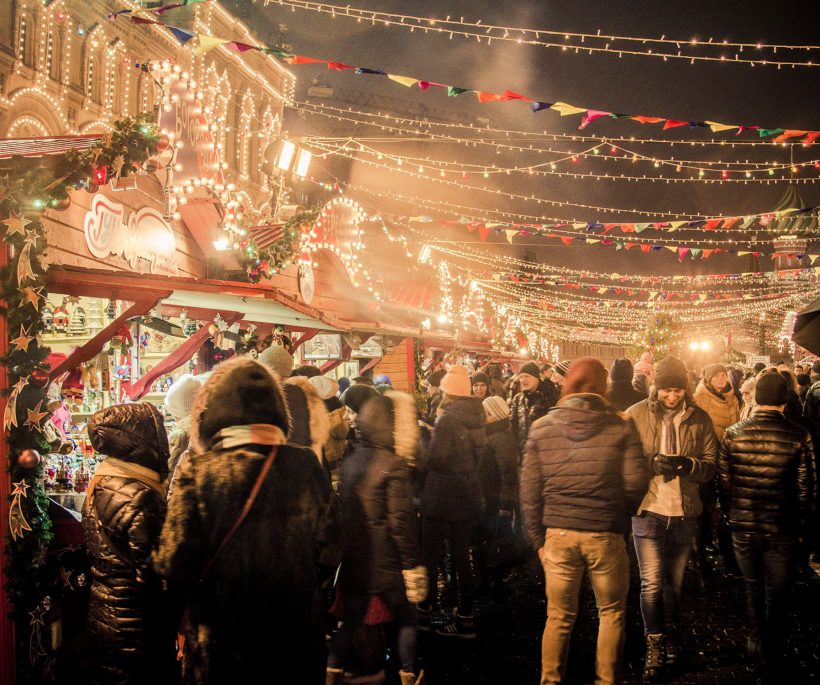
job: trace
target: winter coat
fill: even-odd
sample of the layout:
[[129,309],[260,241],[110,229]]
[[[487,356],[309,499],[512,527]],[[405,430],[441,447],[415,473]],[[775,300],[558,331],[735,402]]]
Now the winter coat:
[[770,410],[762,411],[758,410],[753,417],[735,424],[726,431],[720,446],[718,462],[718,485],[722,509],[728,513],[730,525],[733,532],[797,534],[806,531],[812,520],[816,484],[813,472],[811,437],[805,428],[786,419],[781,412]]
[[493,515],[499,510],[512,510],[518,505],[518,474],[519,456],[518,449],[512,434],[509,419],[486,423],[487,444],[480,461],[479,468],[487,515]]
[[[340,535],[337,505],[327,477],[312,451],[285,444],[288,413],[281,384],[269,369],[245,357],[219,364],[198,395],[192,415],[191,440],[195,452],[180,469],[154,564],[174,593],[186,598],[188,615],[183,654],[183,680],[186,684],[264,682],[324,683],[325,668],[324,611],[321,584],[331,577],[340,559]],[[215,554],[240,515],[273,445],[278,450],[248,516],[219,554]],[[253,432],[244,440],[225,441],[227,431],[260,429],[277,435],[264,444],[253,442]],[[214,559],[207,575],[204,569]]]
[[[820,438],[820,379],[814,381],[807,391],[803,408],[803,416],[809,425],[813,426],[814,435]],[[816,375],[811,377],[815,379]]]
[[167,497],[170,499],[174,488],[176,474],[181,462],[189,450],[190,442],[190,415],[178,420],[168,436],[169,448],[170,455],[168,462],[169,477]]
[[482,515],[484,503],[478,471],[478,464],[486,442],[486,436],[484,428],[485,416],[481,400],[474,397],[458,397],[445,404],[436,424],[428,449],[426,464],[428,470],[421,498],[420,510],[423,516],[440,521],[467,521],[476,520]]
[[325,407],[328,412],[330,425],[329,436],[324,449],[325,458],[330,468],[336,468],[344,455],[347,447],[347,442],[350,426],[346,414],[345,409],[336,397],[324,401]]
[[345,545],[339,582],[342,588],[354,594],[374,594],[404,587],[402,571],[420,566],[415,509],[412,502],[410,465],[415,455],[419,434],[413,397],[407,394],[388,391],[385,396],[367,402],[358,416],[363,442],[341,463],[339,489]]
[[585,531],[625,533],[628,529],[629,517],[635,513],[648,487],[649,472],[638,433],[631,419],[615,411],[602,396],[588,393],[566,395],[558,405],[533,425],[526,449],[521,476],[521,508],[525,529],[532,545],[537,549],[543,546],[547,527],[564,528]]
[[510,402],[512,431],[520,453],[523,453],[530,428],[533,422],[545,415],[552,405],[549,398],[541,393],[539,388],[533,391],[519,391]]
[[[679,431],[680,436],[679,455],[690,457],[694,460],[694,468],[691,474],[679,477],[684,517],[698,517],[702,511],[702,506],[698,483],[708,483],[716,477],[717,442],[711,420],[707,414],[695,404],[691,396],[687,394]],[[662,451],[660,443],[662,432],[662,410],[657,399],[657,390],[654,390],[651,396],[628,409],[627,414],[632,417],[640,435],[645,456],[651,474],[653,457]],[[639,509],[639,513],[653,503],[645,499]]]
[[556,405],[560,398],[560,389],[551,379],[547,378],[541,380],[538,390],[546,399],[548,406],[551,407]]
[[647,394],[641,392],[633,387],[632,380],[617,380],[612,382],[606,396],[610,403],[616,410],[625,411],[633,405],[647,398]]
[[737,399],[730,390],[724,393],[718,393],[701,381],[698,385],[693,397],[696,404],[707,413],[712,420],[714,430],[718,440],[722,439],[725,429],[740,420],[740,409]]
[[[104,475],[94,477],[84,504],[82,524],[91,565],[92,580],[87,623],[89,635],[88,649],[93,655],[95,673],[88,676],[91,683],[144,683],[152,679],[163,681],[170,677],[174,667],[173,640],[176,619],[168,610],[159,579],[153,572],[150,555],[158,540],[166,513],[166,502],[163,490],[127,476]],[[168,444],[161,415],[149,404],[114,405],[94,415],[88,425],[89,436],[95,451],[153,472],[158,485],[167,472]]]
[[312,450],[321,463],[324,449],[330,439],[331,425],[329,415],[324,403],[307,377],[303,376],[292,376],[284,381],[284,390],[290,416],[290,420],[288,428],[288,444],[295,446],[307,447]]

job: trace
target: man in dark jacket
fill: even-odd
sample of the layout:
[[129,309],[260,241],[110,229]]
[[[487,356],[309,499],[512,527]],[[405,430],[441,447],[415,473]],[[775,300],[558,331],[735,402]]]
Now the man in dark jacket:
[[[815,473],[820,473],[820,359],[811,366],[811,384],[805,395],[803,409],[804,425],[808,426],[812,432],[812,437],[814,448],[814,465]],[[813,537],[814,562],[820,561],[820,488],[817,488],[817,497],[815,503],[815,521]]]
[[170,682],[174,672],[173,638],[179,618],[168,610],[167,598],[162,595],[160,579],[153,573],[150,555],[161,532],[166,513],[164,480],[168,473],[169,449],[162,416],[152,404],[113,405],[96,413],[88,423],[89,438],[95,450],[105,456],[90,484],[83,510],[83,527],[93,578],[88,614],[89,649],[93,651],[95,672],[87,675],[91,683],[143,684],[152,680]]
[[633,378],[634,372],[632,362],[626,358],[619,358],[614,361],[610,369],[610,387],[607,393],[607,398],[614,408],[624,412],[633,405],[647,398],[647,394],[640,392],[633,387]]
[[562,389],[562,397],[556,408],[533,425],[525,454],[521,478],[521,506],[526,532],[543,563],[546,580],[547,621],[542,640],[542,684],[560,683],[564,675],[571,632],[578,612],[578,597],[584,572],[588,571],[599,609],[600,622],[596,658],[596,683],[614,684],[624,639],[626,602],[629,585],[629,567],[625,538],[631,514],[635,512],[647,486],[649,475],[639,436],[632,421],[614,411],[603,396],[606,391],[606,370],[596,358],[584,357],[573,362]]
[[356,417],[362,443],[341,463],[339,488],[345,544],[339,581],[343,609],[339,627],[334,636],[329,653],[326,684],[342,683],[346,659],[357,629],[362,625],[372,598],[379,596],[398,623],[398,650],[402,684],[414,685],[417,679],[416,670],[417,603],[425,599],[427,592],[427,574],[420,561],[411,488],[410,468],[414,461],[419,433],[414,398],[406,393],[387,391],[384,396],[373,397],[365,403]]
[[[322,583],[331,579],[341,557],[338,510],[329,481],[312,450],[287,444],[288,411],[281,382],[267,367],[246,357],[219,364],[201,390],[192,413],[191,438],[194,454],[181,469],[154,560],[157,571],[167,579],[171,591],[187,599],[188,620],[184,638],[182,666],[184,683],[277,682],[324,683],[326,663]],[[258,481],[260,488],[243,523],[230,535]]]
[[678,656],[677,633],[674,626],[685,567],[689,558],[699,517],[703,513],[698,484],[710,482],[716,475],[717,442],[710,417],[696,405],[687,391],[688,374],[684,363],[675,357],[667,357],[655,365],[655,389],[650,397],[629,408],[628,413],[634,420],[641,437],[645,456],[653,477],[632,524],[633,536],[641,577],[641,611],[644,621],[647,650],[644,677],[651,681],[662,676],[667,659],[672,663]]
[[528,362],[521,367],[518,375],[520,390],[511,401],[511,421],[513,433],[520,452],[523,452],[532,423],[546,414],[552,405],[547,397],[540,392],[540,370],[535,362]]
[[730,427],[726,432],[720,446],[718,466],[719,472],[719,493],[722,507],[728,514],[736,558],[745,579],[750,634],[746,644],[750,656],[762,655],[768,667],[782,664],[787,631],[788,595],[795,564],[798,540],[812,524],[815,486],[811,437],[806,429],[785,419],[783,414],[789,387],[781,374],[771,373],[761,376],[755,387],[756,410],[753,416]]

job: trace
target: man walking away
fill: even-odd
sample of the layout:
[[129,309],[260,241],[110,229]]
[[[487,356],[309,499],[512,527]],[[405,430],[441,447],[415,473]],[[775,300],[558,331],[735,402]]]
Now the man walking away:
[[629,580],[629,565],[624,534],[628,529],[630,515],[635,512],[648,484],[649,475],[639,436],[632,421],[614,410],[605,398],[607,373],[599,361],[589,356],[575,361],[569,370],[558,406],[533,425],[526,450],[521,477],[521,506],[526,532],[543,563],[546,579],[547,621],[542,640],[542,684],[560,683],[564,677],[571,635],[578,609],[578,597],[584,572],[588,571],[598,607],[600,621],[596,657],[596,684],[616,683],[616,672],[624,639],[625,611]]
[[676,661],[679,651],[675,622],[683,577],[702,508],[698,484],[710,482],[716,474],[717,444],[710,417],[695,404],[687,392],[688,376],[684,363],[675,357],[667,357],[655,365],[655,388],[650,397],[628,409],[641,436],[644,453],[652,473],[648,490],[632,523],[633,534],[641,578],[641,611],[644,622],[647,652],[644,673],[645,679],[654,680],[662,675],[667,661]]
[[788,393],[787,382],[778,373],[768,373],[758,379],[755,390],[756,411],[752,417],[732,426],[726,432],[719,449],[719,493],[722,507],[728,514],[736,558],[745,579],[750,634],[747,640],[747,650],[750,656],[762,656],[765,667],[770,670],[782,666],[787,628],[788,595],[796,561],[798,538],[811,526],[815,484],[812,460],[812,442],[808,430],[788,420],[783,415]]

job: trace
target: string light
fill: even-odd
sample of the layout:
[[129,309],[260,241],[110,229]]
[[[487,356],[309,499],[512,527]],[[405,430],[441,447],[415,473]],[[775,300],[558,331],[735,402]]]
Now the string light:
[[[820,50],[820,46],[733,42],[726,40],[721,42],[675,39],[628,36],[598,32],[594,34],[497,25],[452,18],[448,15],[446,19],[391,13],[305,0],[265,0],[265,5],[275,4],[295,10],[304,10],[327,14],[388,26],[399,27],[413,32],[417,30],[449,37],[457,36],[491,45],[493,41],[509,42],[584,54],[605,53],[620,56],[627,55],[667,60],[672,59],[743,64],[763,66],[815,67],[815,60],[797,61],[777,58],[777,50],[814,52]],[[766,58],[747,57],[743,51],[771,51],[771,55]],[[696,47],[722,51],[719,55],[703,55],[692,52]],[[727,56],[725,50],[735,51],[733,55]],[[644,47],[648,42],[652,47]]]

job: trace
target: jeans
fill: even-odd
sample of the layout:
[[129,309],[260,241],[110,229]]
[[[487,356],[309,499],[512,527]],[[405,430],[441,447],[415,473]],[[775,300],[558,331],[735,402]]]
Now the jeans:
[[426,604],[434,603],[437,589],[436,585],[444,540],[449,538],[451,559],[457,580],[459,592],[458,613],[465,617],[473,614],[474,582],[469,551],[474,525],[473,521],[448,522],[426,518],[422,518],[422,543],[423,559],[430,581],[430,597]]
[[596,685],[610,685],[616,683],[616,671],[624,643],[626,602],[629,585],[629,564],[624,536],[617,533],[581,531],[551,528],[546,533],[543,564],[546,580],[547,620],[542,639],[542,685],[560,683],[564,675],[572,630],[577,616],[579,594],[584,571],[588,571],[598,607],[599,623],[596,657]]
[[797,540],[793,535],[784,534],[747,533],[735,532],[732,536],[736,558],[744,578],[751,640],[754,645],[762,647],[764,657],[769,660],[775,660],[783,655],[787,625],[789,588],[792,580],[796,556]]
[[[416,607],[408,602],[403,588],[379,593],[398,624],[397,648],[401,669],[408,672],[414,672],[417,648],[417,614]],[[328,668],[344,668],[356,633],[362,624],[370,601],[371,595],[345,594],[343,615],[338,628],[331,641],[328,659]]]
[[690,555],[698,522],[697,518],[671,517],[659,517],[646,513],[641,516],[632,518],[633,537],[641,578],[640,606],[646,634],[655,633],[664,633],[667,624],[673,624],[676,618],[684,572]]

